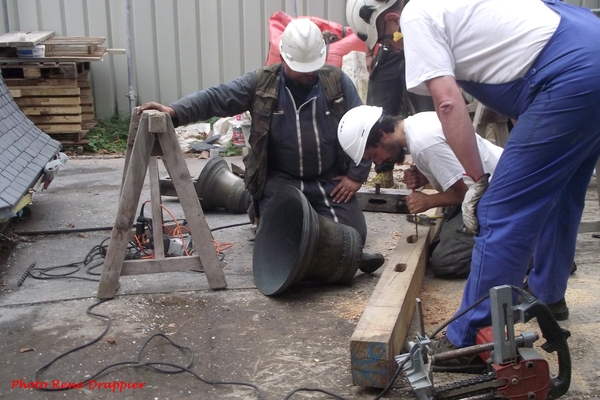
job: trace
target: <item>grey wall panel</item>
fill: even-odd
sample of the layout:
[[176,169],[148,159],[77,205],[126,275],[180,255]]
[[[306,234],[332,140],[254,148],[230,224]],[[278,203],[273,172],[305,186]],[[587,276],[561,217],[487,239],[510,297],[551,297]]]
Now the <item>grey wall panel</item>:
[[326,2],[321,0],[322,1],[316,0],[308,0],[304,2],[302,10],[298,10],[298,15],[313,16],[326,15]]
[[64,32],[66,23],[64,19],[64,2],[61,0],[46,0],[38,3],[39,5],[39,17],[41,30],[50,31],[57,31]]
[[574,5],[586,7],[592,9],[599,9],[600,7],[600,0],[567,0],[566,2]]
[[201,86],[200,54],[200,50],[198,32],[198,27],[195,22],[198,15],[198,6],[196,0],[184,0],[179,2],[177,9],[179,24],[178,30],[177,45],[178,56],[180,61],[178,64],[180,80],[177,85],[178,97],[185,95],[194,91]]
[[[131,0],[131,31],[133,74],[133,90],[138,96],[138,102],[157,101],[166,104],[194,91],[228,81],[263,65],[267,57],[269,44],[268,27],[269,17],[275,12],[281,10],[291,15],[310,15],[345,24],[345,0]],[[126,0],[0,0],[3,6],[0,10],[0,29],[15,31],[54,30],[56,35],[77,36],[102,36],[107,38],[106,47],[124,50],[127,46],[126,27]],[[129,112],[127,58],[125,54],[109,54],[100,62],[92,62],[92,85],[97,117],[107,117],[118,111],[124,113]],[[570,3],[600,9],[600,0],[566,0]]]
[[[96,115],[101,118],[112,115],[117,110],[117,106],[115,92],[115,71],[112,65],[112,57],[124,57],[124,55],[108,55],[101,61],[97,61],[91,62],[91,66],[92,72],[90,77],[92,86]],[[105,2],[100,0],[87,0],[87,12],[88,36],[108,37],[104,44],[108,46],[115,33],[112,31],[110,7],[122,2],[113,0],[109,2]],[[62,34],[57,31],[57,35]]]
[[[115,112],[127,112],[129,109],[129,101],[127,94],[129,90],[129,86],[127,74],[127,54],[114,54],[108,55],[102,63],[108,63],[110,66],[110,76],[100,76],[93,71],[92,76],[94,89],[106,82],[111,84],[110,93],[114,102],[112,109]],[[113,49],[126,49],[127,45],[126,26],[126,2],[123,0],[111,0],[108,4],[109,6],[107,12],[110,16],[107,26],[108,32],[106,46]],[[101,116],[110,116],[111,109],[107,108],[102,108],[98,107]]]
[[243,0],[223,0],[218,3],[218,20],[219,30],[218,28],[221,59],[219,61],[222,66],[222,72],[221,81],[229,81],[241,75],[244,71],[242,60],[246,49],[244,45],[246,39],[242,36],[244,21],[241,7]]
[[[200,52],[201,61],[200,63],[202,74],[201,84],[200,88],[212,86],[221,83],[223,80],[221,64],[223,50],[220,44],[219,33],[219,21],[218,21],[220,9],[218,0],[204,0],[199,2],[199,14],[196,22],[199,26]],[[196,88],[190,88],[189,89],[196,90]]]
[[152,16],[154,20],[154,35],[155,43],[152,43],[156,50],[159,92],[160,98],[174,99],[179,96],[177,83],[180,79],[178,66],[179,62],[177,55],[176,36],[178,36],[178,28],[179,24],[176,18],[176,10],[178,3],[170,0],[154,0],[154,15]]
[[252,0],[250,1],[242,1],[242,5],[243,25],[241,33],[244,40],[244,48],[242,64],[242,68],[245,72],[254,68],[258,65],[262,65],[265,61],[267,48],[266,44],[268,37],[266,28],[267,24],[267,18],[263,19],[261,3],[259,0]]
[[69,36],[88,36],[87,17],[87,2],[79,0],[64,0],[64,35]]
[[11,29],[16,30],[29,30],[29,27],[35,27],[36,30],[42,30],[39,23],[38,18],[39,13],[38,2],[37,0],[18,0],[17,3],[16,13],[15,28],[12,28],[13,24],[11,24]]
[[[269,17],[275,12],[281,10],[291,15],[310,15],[345,23],[345,0],[131,0],[131,32],[133,75],[132,85],[139,102],[156,101],[166,104],[194,91],[228,81],[263,65],[267,58],[269,42],[268,29]],[[110,48],[123,49],[127,48],[126,25],[126,0],[2,0],[0,23],[5,32],[16,31],[53,30],[59,36],[102,36],[107,38],[105,45]],[[127,58],[125,54],[109,54],[100,62],[92,62],[92,86],[97,116],[101,118],[110,116],[116,112],[129,112]]]
[[[133,1],[131,10],[133,46],[132,54],[134,61],[135,90],[139,97],[142,101],[161,100],[161,96],[159,84],[160,80],[158,56],[156,46],[156,34],[153,1],[143,1],[145,2]],[[170,81],[175,82],[172,76]]]

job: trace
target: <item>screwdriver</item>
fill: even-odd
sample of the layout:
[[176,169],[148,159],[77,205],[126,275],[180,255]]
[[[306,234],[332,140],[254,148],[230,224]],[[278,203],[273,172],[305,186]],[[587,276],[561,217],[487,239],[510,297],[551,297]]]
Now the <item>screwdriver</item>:
[[[416,233],[415,235],[411,235],[407,238],[407,242],[410,243],[416,243],[418,240],[418,217],[416,213],[414,215],[415,229]],[[411,193],[413,193],[416,191],[413,188]],[[410,167],[413,168],[414,164]]]
[[[418,233],[418,218],[416,212],[414,215],[415,225],[416,235],[416,239],[417,241],[419,236]],[[412,193],[416,192],[415,191],[415,189],[412,189]]]

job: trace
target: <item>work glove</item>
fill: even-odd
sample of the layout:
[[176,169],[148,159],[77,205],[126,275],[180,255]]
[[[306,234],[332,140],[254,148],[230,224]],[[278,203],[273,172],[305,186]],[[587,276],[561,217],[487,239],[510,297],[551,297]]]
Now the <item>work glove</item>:
[[480,178],[477,182],[473,183],[465,195],[462,205],[463,222],[468,233],[475,235],[479,232],[479,226],[476,214],[476,209],[479,201],[489,186],[489,180],[490,174],[488,173]]

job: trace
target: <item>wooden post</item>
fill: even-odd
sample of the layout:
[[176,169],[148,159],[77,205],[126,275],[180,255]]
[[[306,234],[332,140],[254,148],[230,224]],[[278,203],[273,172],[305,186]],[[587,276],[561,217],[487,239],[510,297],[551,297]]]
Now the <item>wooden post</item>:
[[[134,139],[127,142],[132,144],[127,150],[125,171],[117,215],[113,228],[101,276],[97,297],[101,299],[112,298],[116,295],[120,276],[125,275],[181,271],[203,268],[211,289],[224,289],[227,284],[214,247],[210,230],[206,222],[188,170],[177,140],[172,122],[166,113],[155,111],[146,111],[136,120],[137,108],[132,111],[132,122],[130,126],[130,135],[135,135]],[[175,186],[185,217],[188,222],[193,242],[197,255],[180,257],[165,258],[162,243],[162,213],[160,209],[160,195],[158,187],[157,155],[164,157],[165,165]],[[150,166],[151,200],[153,217],[155,222],[153,235],[161,240],[155,240],[156,252],[154,259],[124,260],[140,197],[146,172]]]
[[473,120],[473,125],[476,132],[477,133],[484,138],[486,138],[486,131],[489,124],[493,124],[492,129],[494,134],[495,144],[501,147],[504,147],[509,136],[508,124],[508,118],[500,115],[488,108],[476,100],[471,108],[475,108]]
[[438,225],[430,227],[423,226],[424,235],[419,237],[417,243],[409,243],[401,239],[386,264],[377,284],[351,338],[350,345],[352,383],[362,386],[380,388],[385,388],[393,377],[397,368],[395,356],[401,353],[408,332],[415,308],[417,298],[420,292],[428,259],[429,245]]

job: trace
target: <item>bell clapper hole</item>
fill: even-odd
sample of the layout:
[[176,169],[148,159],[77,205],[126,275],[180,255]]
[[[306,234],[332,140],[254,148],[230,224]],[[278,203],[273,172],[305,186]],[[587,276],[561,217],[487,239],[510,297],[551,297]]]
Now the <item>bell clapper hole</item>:
[[388,202],[384,199],[369,199],[368,202],[369,204],[382,205],[386,205],[387,203]]
[[407,266],[406,263],[397,263],[395,266],[394,271],[397,272],[402,272],[406,271]]
[[418,236],[414,234],[413,234],[407,237],[407,243],[416,243],[418,240]]

